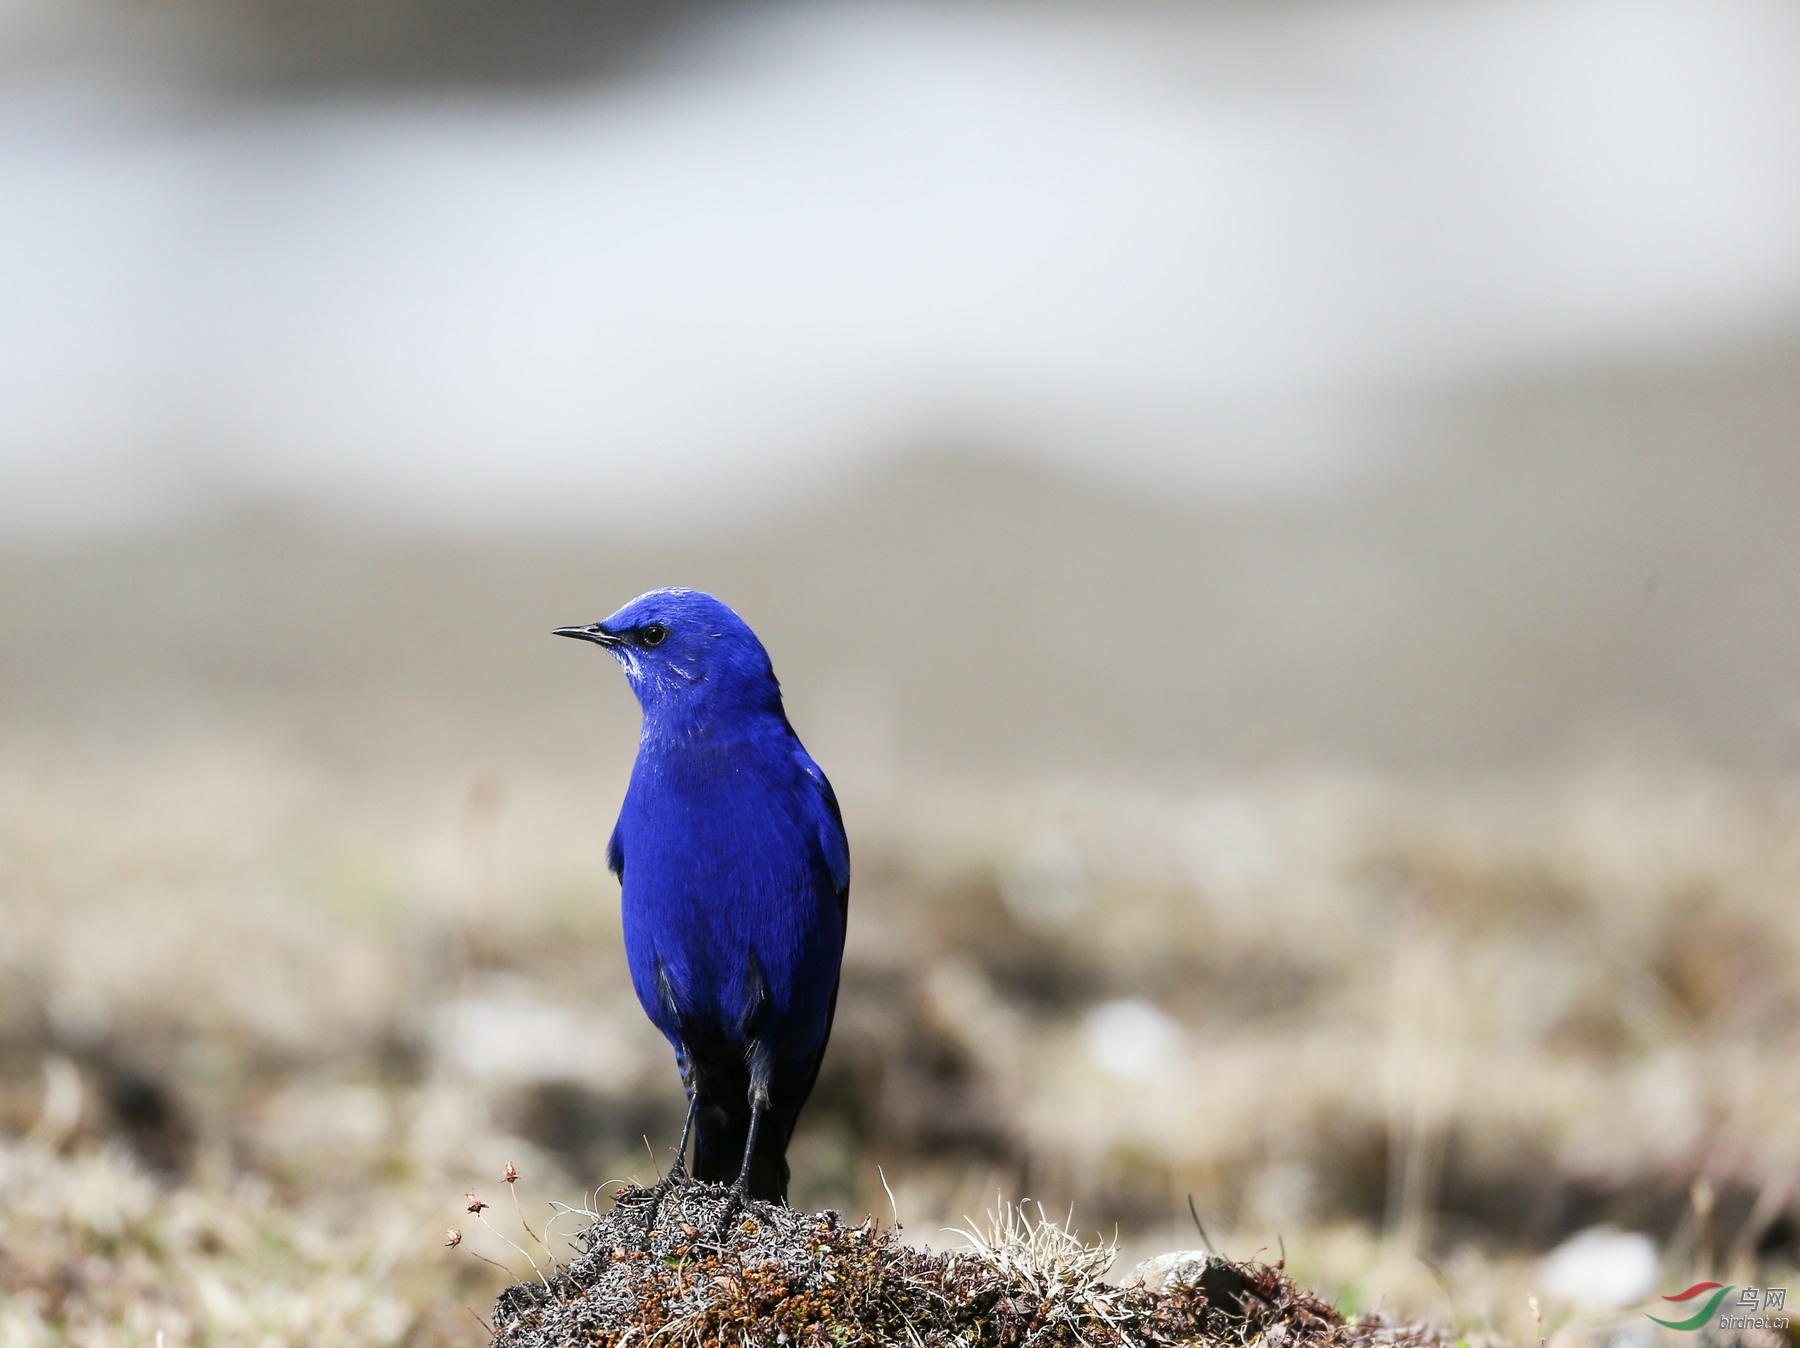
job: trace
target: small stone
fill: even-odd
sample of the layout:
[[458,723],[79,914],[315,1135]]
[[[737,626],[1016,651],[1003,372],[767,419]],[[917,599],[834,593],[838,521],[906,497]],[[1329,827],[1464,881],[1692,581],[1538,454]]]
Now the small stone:
[[1147,1290],[1156,1291],[1172,1287],[1196,1284],[1201,1280],[1214,1256],[1203,1250],[1182,1250],[1160,1254],[1138,1265],[1133,1271],[1132,1280],[1142,1284]]
[[1620,1310],[1637,1304],[1652,1292],[1660,1262],[1657,1249],[1650,1237],[1602,1225],[1582,1230],[1549,1253],[1539,1265],[1539,1278],[1546,1294],[1588,1311]]

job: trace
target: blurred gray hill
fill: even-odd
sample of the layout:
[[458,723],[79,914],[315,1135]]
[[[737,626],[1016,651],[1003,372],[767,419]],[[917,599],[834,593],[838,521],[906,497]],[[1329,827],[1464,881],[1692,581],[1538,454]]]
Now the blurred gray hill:
[[1159,775],[1268,763],[1329,762],[1434,774],[1529,770],[1617,755],[1779,772],[1800,746],[1800,340],[1701,361],[1515,379],[1440,400],[1364,471],[1301,491],[1202,496],[1134,494],[997,455],[936,449],[900,457],[710,532],[663,528],[680,503],[633,497],[591,502],[592,523],[458,536],[261,506],[127,535],[7,545],[0,571],[0,716],[10,731],[66,729],[113,738],[207,730],[295,739],[331,756],[555,761],[629,743],[636,715],[612,671],[548,634],[552,625],[595,619],[643,588],[677,582],[715,590],[743,611],[771,645],[801,732],[847,769],[995,774],[1067,770]]
[[246,94],[430,88],[498,89],[543,87],[624,74],[654,59],[664,41],[683,32],[697,18],[743,6],[743,0],[417,0],[153,0],[147,4],[124,4],[114,0],[65,0],[61,3],[23,3],[0,15],[0,56],[29,61],[74,54],[103,55],[122,68],[175,73],[199,86]]
[[722,0],[516,0],[501,5],[485,0],[211,0],[177,0],[206,21],[233,23],[249,68],[277,82],[404,84],[433,83],[518,85],[569,81],[622,70],[652,54],[657,40],[703,11],[722,7]]

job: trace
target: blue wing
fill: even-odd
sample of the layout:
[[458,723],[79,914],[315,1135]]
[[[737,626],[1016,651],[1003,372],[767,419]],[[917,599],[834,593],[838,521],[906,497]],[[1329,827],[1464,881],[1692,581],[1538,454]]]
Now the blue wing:
[[[832,787],[823,772],[796,740],[796,754],[804,775],[817,787],[819,808],[816,815],[818,845],[834,887],[840,914],[846,931],[851,870],[848,844],[840,807]],[[823,1035],[798,1098],[803,1101],[810,1095],[817,1080],[834,1019],[841,981],[841,965],[834,972],[832,991],[826,1013]]]
[[851,868],[848,844],[840,807],[832,787],[822,771],[803,749],[797,749],[800,765],[819,792],[818,844],[832,880],[841,909],[847,914],[848,895],[851,876]]

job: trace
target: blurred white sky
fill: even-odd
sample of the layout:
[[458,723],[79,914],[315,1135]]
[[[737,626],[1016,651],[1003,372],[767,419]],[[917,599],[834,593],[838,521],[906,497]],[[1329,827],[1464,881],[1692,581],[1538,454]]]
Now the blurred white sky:
[[699,486],[707,501],[943,431],[1156,478],[1284,480],[1353,455],[1392,394],[1497,367],[1729,339],[1800,315],[1800,11],[1785,0],[1386,0],[1313,6],[969,6],[825,0],[772,8],[695,33],[675,60],[635,79],[576,92],[223,103],[95,64],[10,62],[0,80],[0,529],[106,521],[224,491],[332,496],[450,516],[592,510],[618,521]]

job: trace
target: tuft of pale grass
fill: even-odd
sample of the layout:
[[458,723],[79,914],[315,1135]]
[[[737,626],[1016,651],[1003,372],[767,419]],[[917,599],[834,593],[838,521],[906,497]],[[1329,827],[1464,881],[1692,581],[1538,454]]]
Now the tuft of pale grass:
[[1016,1204],[1001,1198],[979,1227],[971,1218],[965,1226],[946,1229],[967,1241],[974,1256],[1005,1282],[1026,1287],[1050,1303],[1082,1302],[1094,1295],[1117,1258],[1118,1240],[1086,1242],[1070,1228],[1070,1217],[1059,1223],[1048,1215],[1041,1204],[1028,1199]]
[[951,1230],[969,1243],[973,1257],[1005,1284],[1025,1289],[1040,1301],[1042,1321],[1046,1327],[1064,1326],[1078,1342],[1092,1342],[1094,1329],[1104,1327],[1122,1342],[1130,1342],[1127,1330],[1140,1311],[1124,1301],[1102,1280],[1117,1259],[1118,1239],[1085,1242],[1072,1228],[1072,1209],[1061,1223],[1050,1217],[1040,1202],[1009,1203],[1002,1195],[981,1228],[972,1221]]

